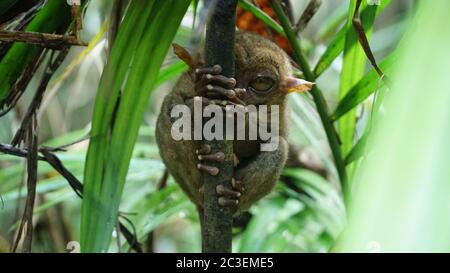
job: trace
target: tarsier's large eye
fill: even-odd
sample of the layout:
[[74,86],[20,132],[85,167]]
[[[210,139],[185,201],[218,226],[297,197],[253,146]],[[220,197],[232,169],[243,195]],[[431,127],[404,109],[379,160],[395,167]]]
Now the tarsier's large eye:
[[260,76],[251,81],[249,87],[253,89],[258,92],[267,92],[271,90],[274,86],[275,85],[275,81],[271,78],[266,76]]

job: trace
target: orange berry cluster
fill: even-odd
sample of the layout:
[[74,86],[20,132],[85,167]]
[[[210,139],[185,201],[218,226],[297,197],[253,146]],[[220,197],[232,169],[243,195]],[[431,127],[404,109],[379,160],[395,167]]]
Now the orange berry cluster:
[[[245,10],[238,6],[237,13],[237,19],[236,24],[239,29],[247,31],[256,33],[273,41],[286,51],[290,55],[292,52],[292,50],[287,39],[274,31],[264,24],[262,21],[255,17],[252,13]],[[276,21],[279,22],[279,21],[274,12],[268,0],[256,0],[256,3],[260,9]]]

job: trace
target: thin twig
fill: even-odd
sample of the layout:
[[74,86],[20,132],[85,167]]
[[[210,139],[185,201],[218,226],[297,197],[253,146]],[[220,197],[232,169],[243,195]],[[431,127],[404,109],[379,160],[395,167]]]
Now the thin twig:
[[61,49],[68,46],[87,46],[87,43],[79,41],[76,37],[72,36],[45,33],[16,31],[0,30],[0,41],[7,42],[21,42],[38,45],[45,48],[56,49]]
[[311,0],[301,16],[295,26],[294,31],[297,35],[305,29],[320,7],[322,3],[322,0]]
[[362,25],[360,14],[360,9],[362,2],[362,0],[357,0],[356,6],[352,21],[354,27],[358,37],[358,39],[367,57],[377,73],[380,77],[383,80],[388,84],[389,84],[389,80],[378,65],[373,53],[370,47],[370,45]]
[[[18,148],[13,146],[9,144],[0,144],[0,153],[11,155],[23,158],[26,158],[28,155],[28,150],[26,149]],[[41,160],[46,161],[46,159],[44,157],[40,156],[38,156],[38,160]]]
[[[119,230],[125,238],[130,246],[130,248],[135,250],[138,253],[143,253],[142,247],[140,243],[138,242],[136,234],[137,234],[136,228],[131,220],[125,216],[121,214],[119,214]],[[120,223],[120,218],[121,218],[131,226],[132,232],[121,222]]]
[[67,180],[69,184],[77,195],[81,198],[82,198],[83,189],[82,185],[79,181],[71,172],[67,170],[57,156],[46,149],[42,149],[38,150],[43,154],[45,161],[47,162],[59,173]]
[[[82,199],[83,189],[83,185],[70,171],[65,168],[63,164],[57,156],[50,149],[44,148],[39,148],[38,151],[44,156],[36,156],[37,160],[43,161],[48,163],[61,175],[67,180],[69,184],[77,195]],[[131,248],[137,252],[142,252],[142,249],[138,241],[136,236],[137,232],[131,232],[122,224],[120,224],[120,232],[123,234]],[[27,158],[29,153],[27,149],[18,148],[8,144],[0,144],[0,153],[12,155],[24,158]],[[130,222],[133,228],[132,222],[128,220],[127,222]]]
[[42,62],[44,58],[46,51],[42,50],[36,54],[36,55],[33,59],[27,66],[18,81],[14,85],[11,90],[8,94],[8,96],[5,100],[0,103],[0,109],[6,105],[8,107],[0,112],[0,117],[5,115],[14,108],[16,104],[21,97],[32,78],[35,74],[38,68]]
[[25,131],[29,124],[31,119],[39,108],[42,101],[43,96],[48,84],[54,73],[59,67],[67,55],[69,48],[67,47],[60,52],[53,62],[50,57],[50,59],[44,75],[33,99],[22,122],[20,127],[16,133],[12,141],[12,145],[15,146],[19,145],[24,135]]
[[28,147],[29,151],[27,155],[27,195],[26,202],[22,218],[17,236],[13,245],[12,246],[12,252],[16,251],[20,241],[22,237],[22,233],[25,227],[25,236],[22,251],[27,253],[31,252],[32,243],[33,227],[33,215],[35,198],[36,194],[37,172],[38,151],[37,148],[37,122],[36,115],[33,115],[31,122],[26,132],[27,133],[25,141]]

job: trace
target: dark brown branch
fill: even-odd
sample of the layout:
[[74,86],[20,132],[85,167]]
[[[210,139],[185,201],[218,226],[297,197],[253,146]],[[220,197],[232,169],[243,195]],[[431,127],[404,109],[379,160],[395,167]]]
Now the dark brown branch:
[[22,252],[29,253],[31,252],[33,232],[33,215],[36,192],[37,177],[38,167],[37,163],[38,159],[38,153],[37,122],[36,115],[34,114],[30,123],[27,128],[25,142],[29,151],[27,155],[27,193],[26,202],[18,232],[13,245],[12,246],[12,252],[16,251],[22,236],[23,231],[25,230],[25,235],[22,250]]
[[[231,252],[232,240],[232,209],[219,206],[216,187],[220,185],[230,188],[233,174],[232,156],[233,150],[232,141],[226,140],[204,141],[210,145],[212,153],[220,151],[226,154],[224,163],[217,163],[212,165],[220,169],[219,175],[215,176],[205,174],[203,178],[204,192],[204,210],[202,236],[203,253],[226,253]],[[222,72],[225,77],[234,77],[234,70],[235,66],[234,59],[235,23],[237,0],[223,0],[218,1],[213,14],[207,26],[205,48],[205,57],[206,65],[210,66],[218,64],[222,66]]]
[[[26,149],[18,148],[8,144],[0,144],[0,153],[11,155],[23,158],[25,158],[28,156],[28,152]],[[41,156],[38,156],[38,160],[44,160],[45,162],[45,158]]]
[[40,151],[43,155],[46,162],[47,162],[59,173],[67,180],[69,184],[77,195],[81,198],[82,198],[83,189],[82,185],[79,181],[71,172],[67,170],[57,156],[46,149],[40,149]]
[[56,49],[61,49],[67,46],[87,46],[87,44],[80,41],[74,36],[70,36],[55,34],[32,32],[14,31],[0,30],[0,41],[7,42],[21,42],[38,45],[45,48]]
[[294,30],[297,35],[304,30],[314,16],[316,14],[322,3],[322,0],[311,0],[303,13],[296,24]]
[[132,221],[128,218],[120,214],[119,213],[119,218],[121,218],[131,226],[132,230],[131,232],[122,222],[118,221],[119,225],[119,231],[125,238],[130,246],[130,248],[134,250],[138,253],[143,253],[142,247],[140,243],[138,241],[136,236],[137,232],[135,227]]

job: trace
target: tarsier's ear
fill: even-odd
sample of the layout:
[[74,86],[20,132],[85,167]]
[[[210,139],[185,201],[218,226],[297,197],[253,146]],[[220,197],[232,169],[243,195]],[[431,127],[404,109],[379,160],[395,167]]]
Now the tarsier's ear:
[[196,54],[195,58],[183,47],[179,44],[173,43],[172,45],[174,52],[182,61],[188,65],[191,70],[193,70],[199,67],[203,64],[200,54]]
[[303,92],[308,91],[312,89],[312,87],[315,83],[310,82],[305,80],[293,77],[288,78],[282,82],[281,87],[284,91],[288,93],[297,92]]

